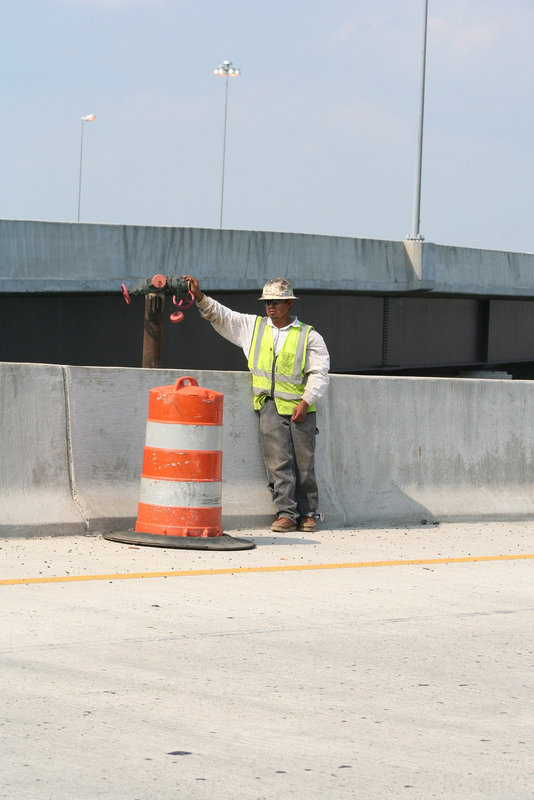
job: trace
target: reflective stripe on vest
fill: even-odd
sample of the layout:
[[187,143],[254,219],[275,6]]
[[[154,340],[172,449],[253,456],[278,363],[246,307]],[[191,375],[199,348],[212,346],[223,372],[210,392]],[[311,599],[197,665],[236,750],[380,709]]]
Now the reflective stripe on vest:
[[[254,409],[260,409],[263,397],[274,396],[277,409],[281,414],[290,414],[301,399],[305,388],[304,371],[308,338],[313,326],[301,323],[290,328],[278,356],[274,357],[273,329],[267,322],[267,317],[257,317],[249,357],[248,365],[253,377]],[[316,406],[310,406],[309,410],[314,411]]]

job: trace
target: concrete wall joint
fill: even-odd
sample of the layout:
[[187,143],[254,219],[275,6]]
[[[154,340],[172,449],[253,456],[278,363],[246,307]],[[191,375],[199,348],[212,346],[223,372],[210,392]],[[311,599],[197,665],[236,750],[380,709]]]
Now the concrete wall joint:
[[72,442],[72,421],[71,398],[68,376],[68,371],[66,366],[61,367],[62,372],[65,402],[65,429],[67,453],[68,479],[73,501],[78,511],[84,522],[87,531],[89,531],[89,518],[85,507],[76,489],[75,470]]

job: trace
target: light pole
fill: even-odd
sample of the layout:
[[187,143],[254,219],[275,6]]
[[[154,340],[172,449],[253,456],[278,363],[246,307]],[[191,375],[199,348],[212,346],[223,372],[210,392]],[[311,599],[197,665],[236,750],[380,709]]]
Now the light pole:
[[422,173],[423,126],[424,116],[425,84],[426,56],[427,30],[428,4],[428,0],[424,0],[423,33],[420,92],[419,115],[418,140],[416,163],[416,171],[414,195],[414,205],[413,214],[412,233],[406,237],[410,240],[424,241],[424,237],[420,232],[421,179]]
[[222,161],[221,193],[220,197],[219,214],[219,228],[222,228],[223,210],[224,188],[225,159],[226,139],[227,117],[228,93],[228,77],[238,77],[241,71],[230,62],[225,60],[214,70],[214,74],[225,77],[225,95],[224,118],[223,138]]
[[80,150],[79,171],[78,194],[78,198],[77,221],[80,222],[81,187],[82,179],[83,144],[84,123],[93,121],[97,118],[94,114],[90,114],[81,118],[81,127]]

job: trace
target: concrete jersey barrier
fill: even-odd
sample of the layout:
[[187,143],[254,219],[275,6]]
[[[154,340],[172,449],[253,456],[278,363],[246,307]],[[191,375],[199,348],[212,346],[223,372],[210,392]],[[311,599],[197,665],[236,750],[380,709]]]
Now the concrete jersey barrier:
[[1,363],[0,368],[0,399],[1,417],[0,440],[0,535],[7,536],[66,534],[77,534],[85,532],[86,524],[73,495],[69,466],[69,456],[66,429],[68,415],[65,400],[63,367],[53,365]]
[[225,372],[84,367],[66,367],[66,375],[72,418],[72,453],[74,478],[76,489],[91,531],[107,531],[131,527],[135,524],[147,417],[149,389],[158,386],[174,384],[178,378],[191,374],[200,385],[224,393],[223,439],[223,488],[222,511],[224,528],[233,529],[265,523],[273,513],[265,477],[256,427],[257,423],[250,399],[250,380],[248,372]]
[[463,379],[338,376],[333,378],[326,400],[321,407],[322,423],[328,434],[319,438],[318,472],[348,525],[491,519],[524,518],[534,515],[534,383],[526,381]]
[[[436,521],[527,518],[534,515],[534,383],[519,381],[345,376],[334,375],[317,412],[318,439],[317,466],[324,526],[402,525]],[[274,512],[268,492],[251,398],[249,372],[155,370],[0,363],[0,396],[2,404],[0,479],[0,536],[14,536],[110,531],[133,527],[136,518],[150,387],[171,384],[190,373],[200,385],[224,393],[222,514],[224,530],[267,527]]]

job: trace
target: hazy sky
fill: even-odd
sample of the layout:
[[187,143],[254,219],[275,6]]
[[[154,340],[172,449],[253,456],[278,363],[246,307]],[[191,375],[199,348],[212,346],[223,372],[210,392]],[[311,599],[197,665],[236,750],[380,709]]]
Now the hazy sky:
[[[118,0],[3,0],[0,39],[2,91],[0,218],[75,221],[77,212],[81,117],[94,112],[96,121],[84,124],[81,221],[197,227],[218,227],[225,79],[213,75],[213,69],[226,58],[241,68],[242,76],[230,80],[223,227],[239,229],[272,230],[402,240],[412,229],[423,12],[423,0]],[[429,0],[429,17],[421,230],[428,242],[534,252],[534,92],[534,0]]]

